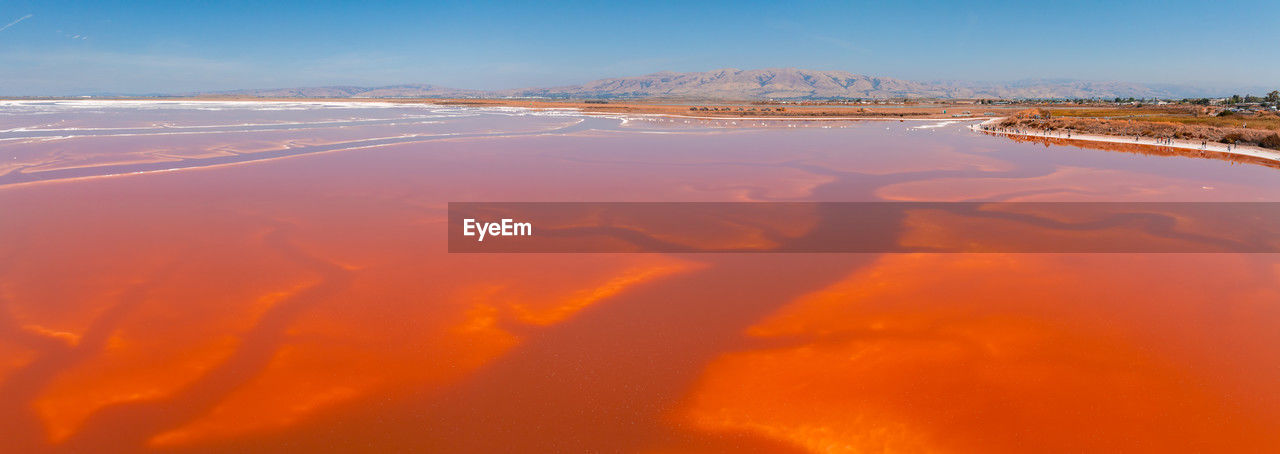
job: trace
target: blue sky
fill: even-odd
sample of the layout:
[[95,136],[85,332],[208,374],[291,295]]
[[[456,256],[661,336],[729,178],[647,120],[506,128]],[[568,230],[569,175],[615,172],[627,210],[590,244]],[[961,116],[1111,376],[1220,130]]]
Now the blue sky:
[[1012,2],[990,1],[948,2],[564,2],[551,4],[483,2],[300,2],[278,1],[233,2],[0,1],[0,95],[46,95],[102,92],[137,93],[346,84],[429,83],[453,87],[491,89],[578,83],[601,77],[639,75],[663,70],[700,71],[722,68],[798,67],[919,80],[1006,81],[1033,78],[1062,78],[1221,86],[1280,86],[1280,1],[1234,2]]

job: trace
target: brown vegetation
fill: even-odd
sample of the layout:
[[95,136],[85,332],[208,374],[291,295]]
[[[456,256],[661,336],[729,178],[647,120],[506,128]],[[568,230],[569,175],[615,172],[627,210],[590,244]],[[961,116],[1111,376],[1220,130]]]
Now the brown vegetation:
[[1021,119],[1048,119],[1052,117],[1048,110],[1041,108],[1032,108],[1019,111],[1014,114],[1012,118]]
[[1199,140],[1222,143],[1258,146],[1280,150],[1280,139],[1275,132],[1268,129],[1237,127],[1226,127],[1198,124],[1177,123],[1165,121],[1126,120],[1090,118],[1047,118],[1043,116],[1037,116],[1048,112],[1031,112],[1039,109],[1031,109],[1000,121],[1000,127],[1054,131],[1062,131],[1067,130],[1078,133],[1133,137],[1138,136],[1149,138],[1164,138],[1186,140]]
[[1265,148],[1276,149],[1280,150],[1280,134],[1273,133],[1259,141],[1259,145]]
[[1195,106],[1175,105],[1173,106],[1090,108],[1064,108],[1052,109],[1053,117],[1069,117],[1157,122],[1224,127],[1236,127],[1254,129],[1264,129],[1280,132],[1280,116],[1272,112],[1233,112],[1217,106]]

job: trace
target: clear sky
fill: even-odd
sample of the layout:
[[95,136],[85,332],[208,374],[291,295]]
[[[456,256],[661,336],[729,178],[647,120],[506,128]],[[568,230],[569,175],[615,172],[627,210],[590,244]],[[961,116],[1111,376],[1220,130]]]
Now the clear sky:
[[1006,81],[1033,78],[1061,78],[1183,84],[1218,87],[1280,85],[1280,1],[1044,2],[961,1],[895,2],[693,2],[621,1],[505,4],[494,2],[163,1],[153,2],[0,0],[0,94],[150,93],[344,84],[365,85],[428,83],[460,88],[494,89],[579,83],[602,77],[639,75],[663,70],[700,71],[722,68],[798,67],[919,80]]

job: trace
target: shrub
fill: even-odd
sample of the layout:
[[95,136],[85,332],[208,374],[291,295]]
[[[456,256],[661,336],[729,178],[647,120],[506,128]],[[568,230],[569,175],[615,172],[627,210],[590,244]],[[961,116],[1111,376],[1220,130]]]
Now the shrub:
[[1024,118],[1049,119],[1049,113],[1047,110],[1038,108],[1033,108],[1031,109],[1026,109],[1018,112],[1013,115],[1013,117],[1018,118]]
[[1242,140],[1243,136],[1239,133],[1229,133],[1221,137],[1220,142],[1230,144],[1234,144]]
[[1280,150],[1280,134],[1274,133],[1265,137],[1259,141],[1259,145],[1263,147],[1273,149]]

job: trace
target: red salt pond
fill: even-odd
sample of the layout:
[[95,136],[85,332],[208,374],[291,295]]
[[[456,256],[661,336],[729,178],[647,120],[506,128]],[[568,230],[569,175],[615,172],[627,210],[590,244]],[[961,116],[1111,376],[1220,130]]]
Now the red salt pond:
[[[476,201],[1280,201],[1278,170],[1248,163],[1075,148],[1067,144],[1021,143],[971,132],[962,124],[916,130],[917,122],[693,122],[685,119],[588,117],[566,112],[290,103],[62,103],[5,103],[0,145],[0,380],[0,438],[10,452],[550,451],[985,452],[1273,452],[1280,448],[1280,256],[1262,254],[447,254],[445,203]],[[948,227],[904,224],[903,238],[916,238]]]

